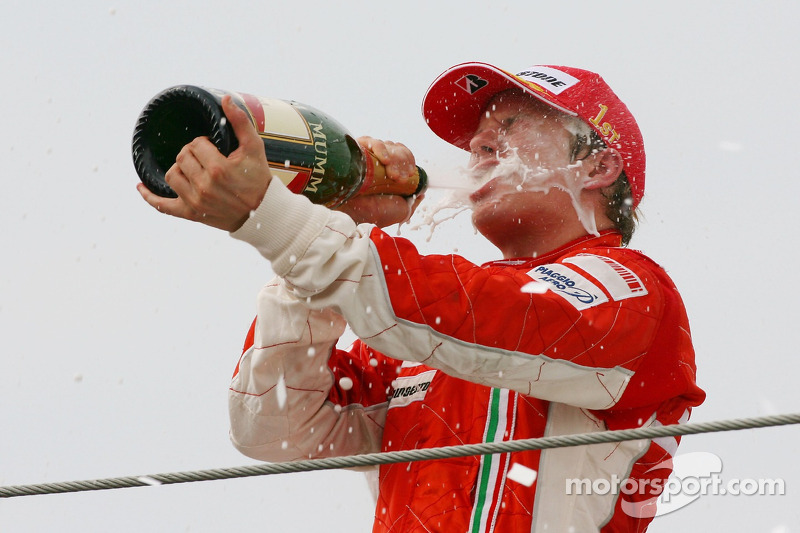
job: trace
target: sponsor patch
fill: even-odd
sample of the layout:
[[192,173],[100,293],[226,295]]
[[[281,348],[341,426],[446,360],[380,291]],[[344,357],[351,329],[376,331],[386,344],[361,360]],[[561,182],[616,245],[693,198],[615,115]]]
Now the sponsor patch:
[[580,311],[607,302],[608,298],[598,286],[577,272],[562,264],[546,264],[535,268],[527,273],[533,279],[541,283],[545,283],[550,290],[561,296],[568,302]]
[[628,298],[647,295],[648,291],[638,276],[628,268],[611,258],[592,254],[580,254],[566,259],[563,262],[575,265],[599,281],[615,301],[623,300]]
[[399,377],[393,381],[394,390],[389,403],[389,408],[406,406],[416,401],[420,401],[424,399],[434,377],[436,370],[430,370],[416,375]]
[[534,66],[516,74],[516,76],[525,80],[536,84],[555,94],[559,94],[565,90],[577,84],[580,80],[566,73],[556,69],[542,66]]

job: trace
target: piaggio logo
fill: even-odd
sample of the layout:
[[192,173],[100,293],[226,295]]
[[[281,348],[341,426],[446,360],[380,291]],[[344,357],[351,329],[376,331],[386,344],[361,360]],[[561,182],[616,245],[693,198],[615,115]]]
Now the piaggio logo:
[[552,284],[557,290],[562,292],[568,296],[574,297],[580,302],[584,304],[590,304],[594,302],[595,296],[583,289],[576,287],[576,282],[571,279],[567,276],[544,266],[541,266],[534,270],[538,274],[543,274],[535,278],[543,282]]
[[[574,270],[562,264],[547,264],[538,267],[526,273],[537,282],[546,286],[557,294],[563,297],[578,310],[583,310],[607,302],[608,298],[598,286]],[[537,293],[542,293],[538,287],[526,287],[526,292]]]

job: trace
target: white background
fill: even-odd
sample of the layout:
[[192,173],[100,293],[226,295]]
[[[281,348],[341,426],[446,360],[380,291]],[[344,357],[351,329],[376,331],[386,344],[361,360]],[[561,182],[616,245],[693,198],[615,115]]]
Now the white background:
[[[666,267],[681,290],[690,313],[701,383],[709,395],[693,422],[800,411],[797,383],[798,215],[798,83],[800,76],[797,2],[589,2],[435,2],[419,0],[392,2],[97,1],[55,2],[5,0],[0,25],[0,117],[0,486],[249,465],[228,443],[226,391],[261,285],[272,276],[269,265],[248,247],[215,230],[160,215],[139,199],[130,152],[132,127],[144,103],[167,86],[189,83],[302,101],[331,113],[354,133],[403,141],[434,179],[455,175],[467,156],[428,132],[419,109],[427,85],[443,70],[462,61],[486,61],[515,71],[533,64],[573,65],[600,72],[635,113],[646,140],[649,173],[642,226],[632,242]],[[360,473],[327,472],[0,500],[1,532],[369,531],[373,505]],[[708,496],[653,523],[652,532],[708,530],[783,533],[800,529],[800,468],[796,459],[797,427],[686,437],[681,450],[712,452],[723,460],[722,478],[784,478],[787,496]],[[498,257],[463,218],[437,228],[429,244],[427,231],[400,230],[427,251],[458,252],[478,262]]]

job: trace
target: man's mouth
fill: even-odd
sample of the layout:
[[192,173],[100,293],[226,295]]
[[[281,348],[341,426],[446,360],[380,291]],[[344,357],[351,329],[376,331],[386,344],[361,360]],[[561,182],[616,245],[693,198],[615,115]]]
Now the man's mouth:
[[480,180],[477,185],[478,188],[472,193],[470,194],[469,198],[474,205],[484,200],[492,194],[497,185],[497,181],[498,177],[493,176],[490,172],[485,174],[484,179]]

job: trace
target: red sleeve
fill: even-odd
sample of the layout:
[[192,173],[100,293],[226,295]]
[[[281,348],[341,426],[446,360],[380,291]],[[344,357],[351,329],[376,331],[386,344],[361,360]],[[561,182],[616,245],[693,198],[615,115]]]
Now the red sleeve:
[[[662,313],[663,302],[660,292],[655,288],[642,297],[615,301],[603,292],[606,301],[579,309],[560,291],[548,290],[542,294],[523,291],[537,276],[517,267],[499,266],[480,267],[458,256],[420,256],[409,242],[398,239],[376,239],[392,306],[398,318],[425,325],[445,334],[467,342],[489,347],[570,361],[576,364],[595,367],[621,366],[633,370],[638,364],[638,358],[652,342]],[[580,273],[602,291],[604,286],[584,272]],[[651,280],[645,274],[643,282],[651,286]]]
[[[425,325],[445,335],[473,345],[560,361],[598,374],[598,381],[602,382],[603,369],[616,369],[632,376],[624,390],[608,390],[609,396],[622,400],[620,407],[634,407],[681,395],[699,396],[702,392],[694,385],[694,358],[684,306],[672,282],[660,267],[645,257],[624,248],[596,248],[573,250],[544,264],[478,266],[458,256],[420,256],[409,241],[374,234],[373,239],[381,259],[391,305],[399,319]],[[537,376],[527,376],[534,383]]]
[[328,399],[335,405],[343,407],[354,404],[360,405],[366,408],[386,403],[392,388],[392,382],[397,376],[402,362],[390,358],[370,348],[358,339],[348,350],[335,349],[327,363],[334,375],[334,385],[330,391]]

